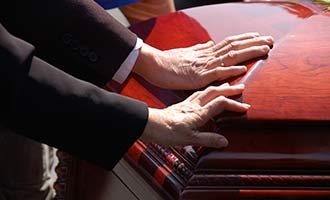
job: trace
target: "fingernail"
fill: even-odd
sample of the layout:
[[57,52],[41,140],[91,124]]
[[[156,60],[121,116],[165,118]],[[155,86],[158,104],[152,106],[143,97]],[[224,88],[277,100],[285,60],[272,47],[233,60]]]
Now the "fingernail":
[[260,33],[256,32],[252,33],[253,36],[260,36]]
[[217,143],[218,148],[220,148],[228,146],[228,141],[225,137],[221,137],[218,141],[218,145]]
[[237,66],[239,67],[245,71],[247,70],[247,67],[243,65],[241,66]]
[[268,36],[266,39],[267,41],[273,43],[274,42],[274,38],[272,36]]
[[237,84],[236,87],[241,88],[245,88],[245,85],[243,84]]
[[262,46],[262,50],[264,53],[268,53],[270,51],[270,47],[266,45],[264,45]]
[[247,108],[248,110],[251,106],[251,105],[244,103],[243,102],[243,106]]

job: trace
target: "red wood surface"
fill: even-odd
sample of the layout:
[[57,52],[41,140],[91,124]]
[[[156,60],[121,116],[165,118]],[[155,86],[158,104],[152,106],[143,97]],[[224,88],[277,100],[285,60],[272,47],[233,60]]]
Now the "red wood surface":
[[279,42],[275,46],[271,52],[268,59],[255,65],[253,69],[245,76],[241,82],[245,83],[247,87],[243,94],[243,101],[253,105],[246,115],[249,120],[276,120],[315,121],[330,121],[330,16],[315,15],[305,20],[289,33]]

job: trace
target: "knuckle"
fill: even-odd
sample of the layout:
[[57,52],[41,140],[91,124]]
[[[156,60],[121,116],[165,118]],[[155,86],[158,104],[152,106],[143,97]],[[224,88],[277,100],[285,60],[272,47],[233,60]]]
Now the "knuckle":
[[232,43],[231,43],[227,45],[226,48],[226,49],[230,50],[228,49],[233,49],[233,47]]
[[214,86],[210,86],[206,89],[206,93],[208,93],[216,90],[216,87]]
[[246,33],[242,35],[244,36],[242,37],[250,37],[254,35],[251,33]]
[[217,87],[215,86],[211,86],[208,88],[212,91],[216,91],[217,89]]
[[200,91],[198,91],[193,94],[197,96],[201,95],[202,92]]
[[223,103],[227,102],[227,100],[225,96],[222,95],[218,97],[218,101],[223,104]]
[[191,137],[190,138],[193,143],[195,143],[199,141],[200,140],[200,136],[197,130],[196,132],[194,128],[192,131],[191,129]]
[[221,45],[221,43],[217,43],[219,44],[213,44],[213,46],[211,46],[210,50],[213,52],[217,51],[220,47]]
[[191,63],[192,66],[198,66],[199,64],[199,60],[194,59]]
[[205,66],[212,66],[214,62],[212,59],[213,58],[210,58],[205,61]]
[[258,43],[260,41],[260,37],[255,37],[251,40],[253,40],[253,42]]
[[232,38],[230,37],[226,38],[223,40],[223,42],[226,46],[227,45],[231,43],[232,42]]
[[234,59],[237,57],[237,52],[233,50],[232,50],[228,52],[228,57]]
[[199,44],[195,44],[195,45],[191,47],[194,48],[196,50],[200,49],[202,46],[202,44],[201,43],[197,43]]
[[240,45],[241,44],[237,41],[234,41],[230,43],[230,48],[233,49],[237,49]]
[[200,44],[196,44],[195,47],[198,48],[202,45]]
[[246,34],[251,37],[256,38],[260,37],[260,34],[256,32],[251,32],[253,33]]
[[222,50],[220,49],[216,51],[215,51],[213,55],[215,59],[216,58],[217,58],[222,55]]

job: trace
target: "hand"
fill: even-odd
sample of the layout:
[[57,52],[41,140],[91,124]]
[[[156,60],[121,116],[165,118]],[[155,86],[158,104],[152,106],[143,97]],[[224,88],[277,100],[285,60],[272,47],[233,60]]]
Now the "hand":
[[134,67],[134,71],[141,75],[147,80],[157,86],[170,89],[197,89],[205,86],[214,81],[221,80],[245,73],[247,69],[245,66],[234,66],[237,64],[257,57],[266,56],[274,42],[272,36],[261,36],[257,33],[247,33],[230,37],[217,44],[212,41],[186,48],[181,48],[164,51],[160,51],[145,44],[141,51],[141,55],[137,60],[136,67]]
[[224,84],[217,87],[211,86],[202,91],[195,92],[183,102],[176,104],[164,109],[149,109],[149,118],[145,129],[140,139],[146,142],[151,142],[160,144],[173,146],[178,145],[188,145],[188,144],[219,148],[227,146],[228,142],[225,138],[217,133],[199,131],[199,127],[201,127],[211,118],[225,110],[237,112],[246,112],[250,106],[248,104],[237,102],[226,97],[241,94],[244,89],[244,85],[242,84],[234,86],[229,86],[229,84]]

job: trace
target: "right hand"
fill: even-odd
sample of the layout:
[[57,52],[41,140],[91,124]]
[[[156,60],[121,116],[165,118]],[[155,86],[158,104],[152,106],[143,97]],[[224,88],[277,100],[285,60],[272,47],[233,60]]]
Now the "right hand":
[[149,118],[145,129],[140,139],[145,142],[152,142],[168,146],[185,145],[200,145],[210,147],[219,148],[227,146],[228,142],[225,137],[217,133],[199,131],[199,128],[203,126],[209,120],[214,116],[219,114],[225,110],[237,112],[245,112],[249,109],[250,105],[232,100],[226,97],[241,94],[244,89],[244,85],[242,84],[231,86],[227,83],[220,86],[211,86],[202,91],[195,92],[192,95],[182,102],[175,104],[164,109],[155,109],[149,108]]
[[133,70],[151,83],[161,88],[193,90],[204,87],[215,81],[225,80],[225,79],[243,74],[247,71],[247,66],[235,66],[238,64],[251,59],[267,55],[274,42],[273,36],[262,36],[258,33],[247,33],[229,37],[216,44],[212,41],[202,44],[198,44],[190,47],[178,48],[162,51],[154,48],[144,43],[141,49]]

